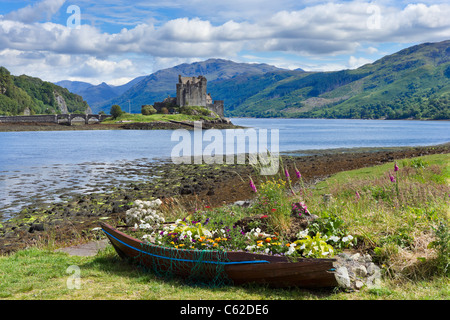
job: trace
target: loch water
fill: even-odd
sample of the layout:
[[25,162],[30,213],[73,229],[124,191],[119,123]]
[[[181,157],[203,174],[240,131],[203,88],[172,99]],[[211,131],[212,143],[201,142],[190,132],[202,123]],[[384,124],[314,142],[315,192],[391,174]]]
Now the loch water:
[[[151,163],[157,161],[170,161],[172,152],[180,143],[181,139],[174,139],[174,130],[75,130],[68,131],[0,132],[0,221],[7,219],[24,206],[36,201],[47,202],[60,201],[74,193],[104,192],[113,185],[119,186],[131,180],[148,179],[151,175]],[[363,120],[301,119],[258,119],[236,118],[231,120],[233,124],[245,127],[244,131],[267,132],[268,145],[276,142],[279,152],[292,152],[299,155],[307,154],[309,150],[325,150],[341,148],[377,148],[411,146],[426,146],[442,144],[450,141],[450,121],[397,121]],[[192,145],[195,145],[194,131],[184,131],[183,134],[190,134]],[[226,145],[235,142],[224,139],[223,151],[228,150]],[[226,130],[220,130],[215,133],[226,137]],[[278,140],[271,140],[270,134],[275,132]],[[202,148],[208,146],[211,140],[203,141]]]

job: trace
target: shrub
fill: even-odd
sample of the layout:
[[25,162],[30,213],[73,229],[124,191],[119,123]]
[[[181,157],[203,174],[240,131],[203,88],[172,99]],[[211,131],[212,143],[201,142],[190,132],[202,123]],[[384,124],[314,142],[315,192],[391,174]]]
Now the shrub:
[[157,110],[151,105],[143,105],[141,109],[142,116],[143,115],[152,115],[157,113]]
[[110,113],[113,117],[115,119],[119,117],[123,114],[123,112],[120,106],[118,105],[113,105],[111,108]]

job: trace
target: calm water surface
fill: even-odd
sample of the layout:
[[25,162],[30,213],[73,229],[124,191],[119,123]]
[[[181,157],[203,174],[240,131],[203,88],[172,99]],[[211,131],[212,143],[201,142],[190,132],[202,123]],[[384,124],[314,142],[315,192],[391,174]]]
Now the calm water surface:
[[[0,132],[0,219],[6,219],[26,205],[36,200],[44,202],[59,201],[71,193],[94,192],[104,192],[113,185],[119,185],[130,180],[149,179],[152,174],[150,163],[159,159],[169,160],[173,149],[180,141],[170,141],[173,131],[163,130],[123,130],[99,131],[84,131]],[[450,142],[450,122],[442,121],[393,121],[357,120],[283,119],[231,119],[234,124],[256,129],[278,130],[280,152],[320,149],[370,147],[425,146]],[[138,174],[147,171],[148,175]],[[203,148],[210,143],[204,142]]]

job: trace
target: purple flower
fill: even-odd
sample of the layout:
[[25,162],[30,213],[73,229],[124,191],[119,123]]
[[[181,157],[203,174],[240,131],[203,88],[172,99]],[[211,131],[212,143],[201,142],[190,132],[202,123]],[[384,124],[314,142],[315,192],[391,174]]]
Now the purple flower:
[[391,182],[395,182],[395,177],[393,175],[389,174],[389,177]]
[[301,173],[297,170],[295,171],[296,173],[297,178],[299,178],[300,180],[301,176]]
[[249,182],[250,186],[255,193],[257,193],[257,190],[255,185],[252,179],[250,177],[250,184]]
[[399,168],[396,162],[394,166],[394,170],[395,172],[399,171]]
[[285,171],[285,175],[288,180],[290,176],[288,171],[286,167]]
[[360,199],[360,195],[358,191],[355,192],[356,198],[358,201]]

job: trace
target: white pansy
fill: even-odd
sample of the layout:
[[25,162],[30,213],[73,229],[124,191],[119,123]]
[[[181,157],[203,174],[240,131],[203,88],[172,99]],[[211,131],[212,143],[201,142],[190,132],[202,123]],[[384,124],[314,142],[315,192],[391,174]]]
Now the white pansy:
[[328,239],[335,242],[337,242],[341,239],[340,238],[336,236],[332,236]]
[[342,238],[342,241],[345,242],[346,242],[350,241],[354,238],[350,235],[347,236]]
[[299,239],[304,238],[308,235],[309,231],[310,230],[306,229],[301,231],[297,234],[297,238]]

